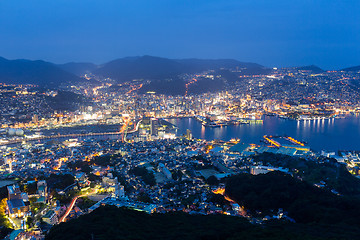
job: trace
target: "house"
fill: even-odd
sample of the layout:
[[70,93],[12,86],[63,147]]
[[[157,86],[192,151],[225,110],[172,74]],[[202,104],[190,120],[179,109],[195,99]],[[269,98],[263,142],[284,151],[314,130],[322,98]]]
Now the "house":
[[54,225],[58,223],[58,217],[56,213],[54,212],[56,211],[51,210],[47,212],[42,218],[44,222],[50,224],[50,225]]

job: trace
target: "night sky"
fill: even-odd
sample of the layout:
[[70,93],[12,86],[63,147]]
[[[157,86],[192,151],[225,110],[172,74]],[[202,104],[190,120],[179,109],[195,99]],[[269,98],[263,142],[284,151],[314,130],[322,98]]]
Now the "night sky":
[[57,63],[80,61],[103,63],[117,58],[129,56],[151,55],[172,58],[232,58],[242,61],[254,62],[270,67],[295,66],[315,64],[325,69],[337,69],[351,66],[360,65],[360,0],[179,0],[0,0],[0,56],[10,59],[24,58],[29,59],[41,59]]

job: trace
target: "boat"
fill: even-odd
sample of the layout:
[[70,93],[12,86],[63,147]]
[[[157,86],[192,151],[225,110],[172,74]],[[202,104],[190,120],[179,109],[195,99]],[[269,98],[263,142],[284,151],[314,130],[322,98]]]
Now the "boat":
[[209,122],[211,123],[206,123],[204,124],[203,122],[203,126],[208,127],[221,127],[221,125],[213,122]]

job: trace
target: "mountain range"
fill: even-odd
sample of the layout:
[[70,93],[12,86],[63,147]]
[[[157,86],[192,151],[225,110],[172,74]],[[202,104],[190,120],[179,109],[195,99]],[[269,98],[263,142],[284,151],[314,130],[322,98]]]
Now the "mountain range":
[[62,82],[73,82],[82,81],[81,78],[71,73],[60,68],[54,64],[40,60],[34,61],[21,59],[17,60],[9,60],[0,57],[0,82],[10,84],[33,84],[46,87],[55,87],[59,86]]
[[[142,56],[140,57],[127,57],[118,59],[99,65],[91,63],[78,63],[74,62],[63,64],[55,64],[40,60],[33,61],[24,59],[14,60],[10,60],[0,57],[0,83],[29,84],[34,84],[43,87],[58,87],[64,83],[75,83],[81,81],[85,81],[85,79],[80,77],[87,73],[91,73],[97,76],[107,78],[111,78],[119,82],[129,81],[135,79],[143,79],[155,81],[154,85],[160,85],[165,82],[178,81],[181,74],[191,74],[198,73],[209,70],[215,70],[215,73],[219,73],[228,80],[233,81],[237,80],[239,75],[249,75],[268,74],[272,70],[256,63],[242,62],[231,59],[172,59],[150,56]],[[312,65],[311,66],[299,67],[298,70],[310,70],[317,74],[325,71],[316,66]],[[344,71],[360,71],[360,66],[351,68],[341,69]],[[236,70],[237,74],[231,73],[228,69]],[[184,84],[181,81],[180,85]]]
[[251,70],[255,74],[259,73],[267,68],[255,63],[245,63],[230,59],[206,60],[208,59],[180,59],[182,60],[171,59],[149,56],[143,56],[141,57],[130,57],[118,59],[105,64],[94,71],[95,74],[115,79],[119,81],[126,81],[134,79],[139,79],[162,80],[168,78],[173,78],[181,74],[191,73],[197,73],[209,70],[215,70],[223,68],[234,68]]

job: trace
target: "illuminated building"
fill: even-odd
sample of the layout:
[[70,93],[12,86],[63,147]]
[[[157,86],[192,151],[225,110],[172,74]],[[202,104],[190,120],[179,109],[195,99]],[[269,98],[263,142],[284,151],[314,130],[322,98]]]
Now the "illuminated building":
[[19,186],[16,184],[7,187],[8,191],[7,209],[10,216],[13,217],[21,217],[30,210],[28,204],[25,204],[24,199],[27,203],[28,201],[27,194],[21,192]]

